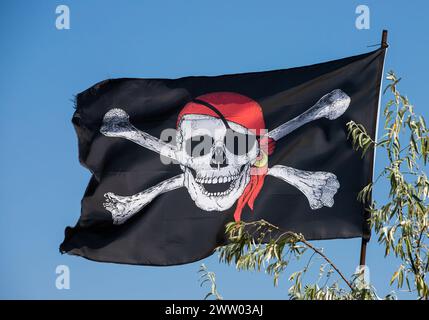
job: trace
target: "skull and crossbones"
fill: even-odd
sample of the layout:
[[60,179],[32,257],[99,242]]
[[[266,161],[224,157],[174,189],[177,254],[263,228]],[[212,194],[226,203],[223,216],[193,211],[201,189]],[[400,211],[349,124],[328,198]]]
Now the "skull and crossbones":
[[[342,115],[348,108],[351,100],[347,94],[339,89],[335,89],[321,98],[308,110],[260,137],[247,126],[231,118],[225,117],[210,102],[211,97],[227,100],[231,98],[238,99],[245,105],[260,108],[258,104],[250,98],[234,93],[213,93],[201,96],[186,105],[179,115],[176,132],[176,145],[165,142],[137,128],[130,123],[128,114],[124,110],[117,108],[111,109],[105,114],[100,131],[104,136],[124,138],[174,161],[179,164],[183,173],[161,182],[135,195],[123,196],[109,192],[105,194],[104,208],[111,213],[114,224],[122,224],[141,210],[154,199],[162,194],[185,186],[191,198],[197,207],[205,211],[224,211],[230,209],[235,203],[242,208],[245,194],[257,184],[258,178],[268,175],[278,178],[297,188],[306,196],[311,209],[315,210],[324,206],[333,207],[334,197],[340,185],[337,178],[333,173],[320,171],[305,171],[281,165],[267,166],[267,144],[261,144],[262,141],[277,141],[303,125],[321,118],[333,120]],[[254,137],[256,142],[245,148],[244,152],[237,152],[226,143],[229,132],[248,137]],[[190,143],[197,136],[209,137],[210,147],[197,155],[189,152]],[[240,220],[241,209],[236,209],[235,220]],[[248,115],[257,111],[245,108],[244,112]],[[221,101],[228,107],[227,101]],[[253,209],[253,201],[249,206]],[[189,108],[192,103],[194,108]]]

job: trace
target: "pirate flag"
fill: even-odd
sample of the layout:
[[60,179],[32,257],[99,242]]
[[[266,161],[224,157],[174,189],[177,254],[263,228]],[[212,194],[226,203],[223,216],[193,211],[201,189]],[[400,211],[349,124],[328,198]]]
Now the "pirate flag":
[[364,207],[357,199],[358,192],[372,180],[374,152],[369,152],[363,157],[353,150],[347,135],[346,123],[351,120],[363,124],[373,139],[376,129],[379,98],[385,47],[373,52],[305,67],[261,72],[206,77],[202,76],[176,79],[114,79],[101,82],[77,95],[77,106],[72,120],[78,136],[80,163],[91,171],[92,176],[83,198],[80,219],[74,228],[68,227],[59,251],[98,261],[147,265],[171,265],[187,263],[209,256],[216,247],[226,243],[225,226],[230,221],[250,221],[264,219],[283,229],[301,233],[309,240],[360,237],[369,237]]

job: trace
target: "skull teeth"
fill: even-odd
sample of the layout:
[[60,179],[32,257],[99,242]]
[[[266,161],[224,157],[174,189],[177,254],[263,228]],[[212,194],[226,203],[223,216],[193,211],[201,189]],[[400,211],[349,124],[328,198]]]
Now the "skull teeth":
[[232,185],[231,185],[228,190],[227,190],[223,192],[209,192],[206,190],[203,191],[203,194],[207,196],[223,196],[227,195],[233,190],[234,186]]
[[223,183],[230,182],[236,180],[239,176],[239,174],[238,174],[231,176],[217,177],[213,177],[209,178],[205,177],[196,178],[196,182],[201,183],[210,184]]

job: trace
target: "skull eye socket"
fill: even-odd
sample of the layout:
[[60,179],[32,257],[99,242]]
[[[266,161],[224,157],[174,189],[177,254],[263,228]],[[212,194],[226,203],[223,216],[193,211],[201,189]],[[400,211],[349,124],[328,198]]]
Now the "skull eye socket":
[[256,136],[249,134],[245,134],[234,131],[232,129],[228,129],[225,136],[225,145],[228,151],[236,155],[243,155],[249,153],[253,148],[256,142]]
[[207,135],[197,135],[199,136],[194,136],[190,138],[185,141],[185,149],[187,154],[192,157],[200,157],[209,154],[214,143],[214,141],[212,137]]

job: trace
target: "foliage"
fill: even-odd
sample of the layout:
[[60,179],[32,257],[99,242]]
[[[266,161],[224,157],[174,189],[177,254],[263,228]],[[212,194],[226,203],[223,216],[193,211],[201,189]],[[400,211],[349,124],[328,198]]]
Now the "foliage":
[[205,300],[209,298],[211,296],[215,298],[216,300],[220,300],[224,299],[222,297],[217,290],[216,279],[215,273],[208,270],[204,263],[202,264],[199,269],[198,273],[200,273],[200,277],[199,279],[201,288],[205,283],[210,283],[210,290],[206,295],[204,299]]
[[[371,147],[375,147],[386,154],[388,163],[373,183],[366,186],[359,194],[359,199],[369,204],[369,210],[371,214],[370,222],[378,237],[378,242],[385,247],[385,256],[392,254],[400,259],[401,263],[391,279],[390,284],[396,283],[398,288],[406,287],[408,291],[415,292],[419,299],[429,299],[428,279],[429,263],[428,249],[429,227],[428,223],[429,209],[428,197],[429,189],[429,182],[425,170],[429,154],[429,132],[424,119],[416,114],[408,99],[399,92],[397,86],[400,81],[393,72],[389,72],[387,78],[390,82],[385,91],[389,91],[393,97],[388,102],[384,110],[384,134],[380,142],[373,141],[362,126],[351,121],[347,124],[354,147],[364,154]],[[387,179],[390,187],[387,196],[387,201],[380,205],[371,200],[371,192],[375,184],[382,179]]]
[[[293,283],[289,290],[289,298],[294,299],[346,300],[359,299],[378,299],[374,289],[362,282],[363,274],[359,273],[355,274],[350,282],[323,252],[323,250],[314,246],[304,238],[302,234],[284,231],[264,220],[252,222],[231,222],[225,227],[231,243],[218,248],[220,262],[228,264],[234,264],[238,270],[257,271],[265,270],[269,275],[273,276],[274,286],[278,285],[279,278],[292,260],[297,260],[309,256],[304,268],[291,274],[288,280]],[[304,276],[310,271],[316,257],[324,261],[319,268],[319,275],[316,283],[309,285],[304,285]],[[340,286],[340,279],[347,289]],[[333,278],[333,274],[337,275],[338,279]]]

